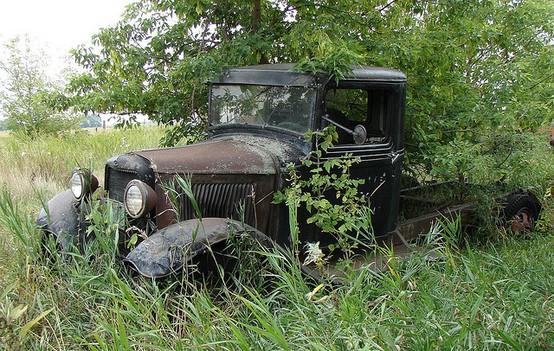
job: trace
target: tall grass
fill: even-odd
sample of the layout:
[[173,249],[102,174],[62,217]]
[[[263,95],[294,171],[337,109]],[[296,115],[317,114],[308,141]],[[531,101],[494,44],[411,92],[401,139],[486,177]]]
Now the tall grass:
[[[459,241],[459,230],[455,222],[445,221],[423,241],[424,246],[405,259],[397,259],[391,250],[381,249],[387,264],[381,272],[364,265],[355,272],[346,268],[340,285],[333,279],[308,280],[292,259],[263,248],[249,249],[248,254],[263,258],[267,265],[259,272],[269,283],[261,290],[249,273],[239,271],[232,285],[203,284],[198,275],[186,274],[159,281],[137,277],[119,262],[114,237],[117,213],[112,210],[113,219],[93,213],[92,241],[80,252],[76,250],[64,259],[53,250],[49,259],[43,258],[33,221],[41,202],[37,194],[52,194],[65,187],[66,177],[76,163],[89,163],[100,176],[105,159],[115,153],[156,145],[158,131],[137,130],[103,135],[77,135],[58,140],[42,140],[20,146],[15,140],[2,140],[2,188],[0,195],[0,350],[500,350],[549,350],[554,348],[554,238],[549,223],[542,224],[541,233],[530,240],[508,237],[476,247]],[[552,201],[546,193],[547,219],[552,217]],[[122,137],[134,144],[122,145]],[[42,182],[31,177],[41,173]]]
[[105,161],[110,157],[117,154],[133,150],[156,147],[164,131],[161,127],[142,127],[130,130],[107,130],[96,133],[78,132],[57,137],[46,137],[35,140],[23,140],[10,136],[0,137],[0,181],[9,184],[10,191],[15,200],[23,202],[36,200],[38,192],[46,198],[66,188],[70,172],[78,165],[92,169],[99,179],[103,179]]

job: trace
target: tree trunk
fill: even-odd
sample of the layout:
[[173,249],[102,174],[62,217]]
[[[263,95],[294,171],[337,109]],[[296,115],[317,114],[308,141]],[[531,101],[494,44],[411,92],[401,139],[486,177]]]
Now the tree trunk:
[[[263,0],[253,0],[252,15],[252,31],[255,33],[259,33],[261,25],[262,18],[261,17],[261,1]],[[261,48],[257,48],[256,50],[259,57],[259,64],[266,64],[269,62],[268,59],[265,54],[259,49]]]

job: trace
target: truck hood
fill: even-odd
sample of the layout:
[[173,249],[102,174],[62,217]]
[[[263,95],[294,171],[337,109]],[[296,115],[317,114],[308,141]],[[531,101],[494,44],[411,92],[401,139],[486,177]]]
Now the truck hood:
[[263,137],[244,135],[235,135],[209,140],[195,144],[179,147],[148,150],[133,152],[135,154],[148,160],[151,164],[152,169],[157,173],[213,174],[276,174],[281,166],[296,159],[300,156],[300,150],[287,143]]

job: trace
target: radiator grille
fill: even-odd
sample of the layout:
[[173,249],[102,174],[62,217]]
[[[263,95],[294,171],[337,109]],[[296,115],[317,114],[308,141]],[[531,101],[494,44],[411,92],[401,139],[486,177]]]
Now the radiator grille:
[[107,190],[110,198],[123,203],[124,197],[124,192],[127,185],[129,181],[139,178],[136,172],[128,171],[117,170],[112,168],[108,168],[109,176],[108,186]]
[[[242,213],[244,213],[244,221],[248,224],[255,226],[255,214],[253,201],[253,195],[255,192],[255,188],[254,184],[246,183],[235,183],[231,184],[227,183],[218,184],[209,183],[211,184],[192,184],[192,191],[194,198],[198,204],[201,214],[203,218],[211,217],[230,218],[242,220]],[[195,210],[190,200],[186,195],[182,194],[180,199],[181,207],[181,219],[184,220],[195,218]]]

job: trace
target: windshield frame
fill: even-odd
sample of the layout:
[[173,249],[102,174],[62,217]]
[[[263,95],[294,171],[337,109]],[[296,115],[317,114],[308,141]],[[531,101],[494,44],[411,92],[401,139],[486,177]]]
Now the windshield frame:
[[[284,130],[298,134],[303,134],[314,129],[314,121],[318,104],[318,88],[313,86],[303,86],[256,84],[235,84],[227,82],[210,84],[208,114],[210,129],[241,128],[269,129]],[[228,101],[224,102],[223,96],[227,96]],[[221,112],[226,108],[228,112]]]

